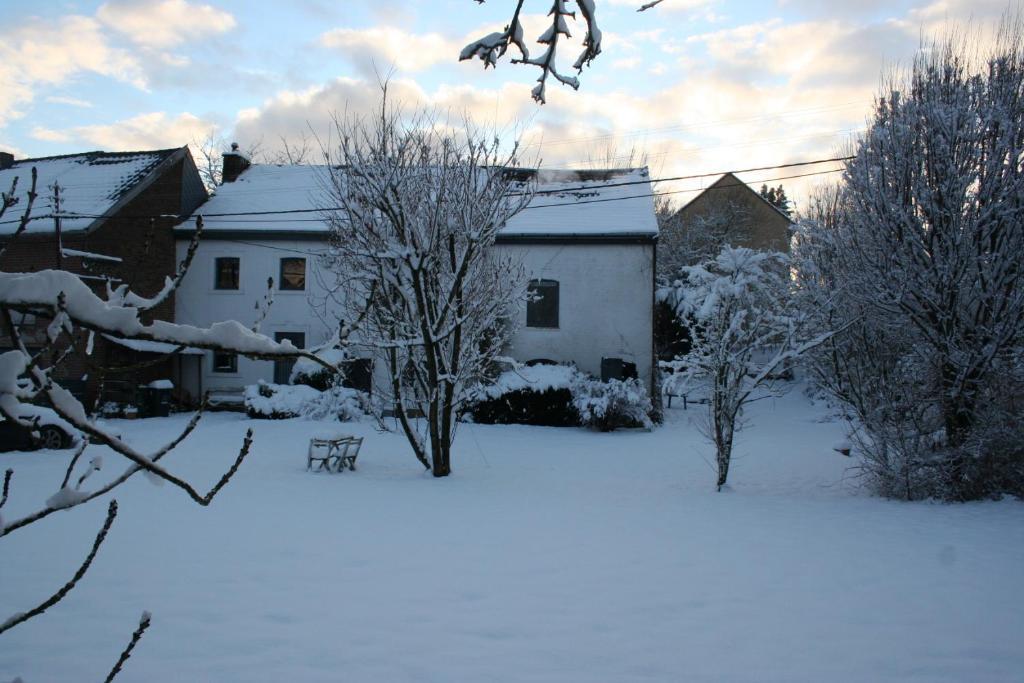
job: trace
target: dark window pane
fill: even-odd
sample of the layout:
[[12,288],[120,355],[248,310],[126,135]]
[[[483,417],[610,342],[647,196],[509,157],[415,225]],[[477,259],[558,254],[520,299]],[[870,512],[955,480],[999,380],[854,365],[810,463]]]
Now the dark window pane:
[[215,352],[213,356],[213,371],[220,373],[237,373],[238,361],[237,354],[225,352]]
[[[279,384],[288,384],[296,358],[274,360],[274,383]],[[276,332],[274,336],[275,341],[280,342],[287,340],[291,342],[296,348],[301,349],[305,348],[305,334],[301,332]]]
[[281,258],[280,287],[281,290],[305,290],[306,259],[302,258]]
[[527,305],[527,327],[554,328],[559,327],[559,282],[551,280],[534,280],[529,285],[528,289],[531,299]]
[[240,258],[234,257],[220,257],[215,259],[215,288],[225,290],[235,290],[239,289]]

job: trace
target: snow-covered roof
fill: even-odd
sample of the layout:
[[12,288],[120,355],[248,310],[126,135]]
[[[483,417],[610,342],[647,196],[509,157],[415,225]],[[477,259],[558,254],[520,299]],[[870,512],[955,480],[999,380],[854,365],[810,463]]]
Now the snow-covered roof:
[[[541,169],[522,173],[537,175],[537,194],[526,209],[517,214],[501,232],[502,237],[575,237],[622,236],[655,237],[658,231],[648,169],[628,169],[589,171]],[[195,215],[203,215],[205,231],[213,234],[225,232],[266,233],[326,233],[328,229],[319,212],[325,201],[324,185],[328,172],[326,166],[288,165],[252,165],[233,182],[223,184],[211,198],[191,217],[178,226],[181,231],[195,230]]]
[[151,151],[127,152],[104,152],[98,151],[62,156],[17,160],[11,168],[0,170],[0,190],[8,192],[14,177],[19,178],[16,194],[20,202],[6,212],[0,224],[0,235],[13,233],[21,217],[27,194],[31,187],[31,168],[37,168],[36,198],[27,232],[42,233],[53,231],[53,184],[59,184],[61,225],[63,231],[85,230],[122,200],[156,167],[179,149],[167,149]]

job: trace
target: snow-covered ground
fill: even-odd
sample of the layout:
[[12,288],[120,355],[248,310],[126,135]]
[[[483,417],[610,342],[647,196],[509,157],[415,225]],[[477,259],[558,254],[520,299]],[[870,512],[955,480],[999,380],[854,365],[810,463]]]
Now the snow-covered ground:
[[[118,681],[1019,681],[1024,671],[1024,504],[1014,501],[963,505],[905,504],[875,499],[850,487],[847,460],[831,449],[845,435],[795,391],[783,399],[758,401],[748,412],[753,424],[739,435],[731,492],[715,494],[708,450],[692,423],[702,409],[672,409],[666,426],[653,432],[598,433],[575,429],[466,425],[459,434],[452,478],[435,481],[421,471],[399,435],[377,434],[370,424],[346,425],[366,439],[356,473],[306,473],[305,442],[319,424],[302,421],[252,422],[237,414],[213,414],[166,463],[206,487],[230,464],[247,426],[257,429],[252,457],[209,509],[198,508],[177,490],[138,478],[119,491],[120,515],[89,574],[69,598],[47,613],[0,636],[0,681],[22,675],[27,683],[102,679],[129,638],[143,609],[153,611],[153,622]],[[32,606],[67,580],[89,547],[107,506],[100,501],[0,539],[0,618]],[[0,454],[0,467],[17,469],[5,515],[9,520],[53,494],[62,477],[68,453]],[[186,420],[180,416],[117,424],[136,445],[170,437]],[[108,454],[105,475],[112,475],[116,458]]]

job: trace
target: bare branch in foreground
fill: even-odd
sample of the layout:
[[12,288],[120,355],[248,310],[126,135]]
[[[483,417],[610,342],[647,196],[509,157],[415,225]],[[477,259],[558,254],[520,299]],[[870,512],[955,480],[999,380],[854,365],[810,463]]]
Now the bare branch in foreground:
[[76,585],[87,572],[106,536],[117,514],[118,507],[115,499],[109,503],[107,515],[103,525],[96,537],[92,548],[82,564],[69,582],[62,587],[53,595],[38,606],[29,611],[14,615],[0,625],[0,634],[42,613],[63,599]]
[[[12,235],[8,238],[0,249],[0,256],[2,256],[6,250],[7,246],[14,242],[26,229],[30,220],[32,207],[34,202],[37,197],[36,187],[37,183],[37,170],[34,166],[31,171],[31,186],[27,194],[28,200],[18,226]],[[16,187],[16,182],[12,182],[11,195],[4,195],[3,200],[4,210],[15,203],[18,200],[12,196]]]
[[[72,496],[48,505],[40,510],[7,525],[0,531],[0,537],[40,520],[57,511],[70,509],[90,501],[109,492],[145,468],[133,463],[125,472],[110,482],[98,489],[89,493]],[[206,401],[199,409],[182,432],[172,441],[149,458],[150,462],[157,462],[178,445],[194,430],[202,416]]]
[[14,471],[9,467],[5,472],[2,494],[0,498],[0,508],[2,508],[7,502],[9,491],[9,485]]
[[132,652],[144,633],[149,628],[151,620],[151,615],[148,611],[144,611],[141,616],[139,625],[132,635],[131,640],[106,678],[104,683],[111,683],[120,671],[125,662],[128,660]]

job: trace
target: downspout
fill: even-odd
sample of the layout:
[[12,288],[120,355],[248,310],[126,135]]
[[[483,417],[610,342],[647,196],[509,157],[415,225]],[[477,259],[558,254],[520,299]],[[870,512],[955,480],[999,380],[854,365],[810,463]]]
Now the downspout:
[[655,325],[656,281],[658,235],[652,239],[652,258],[651,281],[652,285],[650,305],[651,333],[651,366],[650,389],[652,402],[658,414],[663,414],[661,403],[661,394],[660,387],[657,382],[657,366],[658,362],[656,350],[655,332]]

